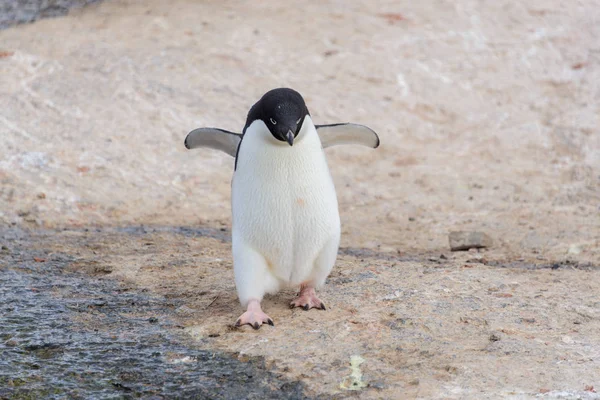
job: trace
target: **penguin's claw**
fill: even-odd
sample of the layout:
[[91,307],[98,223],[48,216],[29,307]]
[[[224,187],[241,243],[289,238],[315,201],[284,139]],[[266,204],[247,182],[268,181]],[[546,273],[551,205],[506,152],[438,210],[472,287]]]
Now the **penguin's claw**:
[[300,307],[304,310],[307,311],[313,308],[323,310],[327,310],[324,304],[316,295],[314,288],[306,287],[302,287],[300,292],[297,298],[293,300],[290,304],[290,308]]
[[273,320],[266,314],[259,309],[253,309],[247,311],[240,316],[235,323],[235,327],[240,327],[244,325],[250,325],[253,329],[257,330],[264,324],[268,324],[274,326]]

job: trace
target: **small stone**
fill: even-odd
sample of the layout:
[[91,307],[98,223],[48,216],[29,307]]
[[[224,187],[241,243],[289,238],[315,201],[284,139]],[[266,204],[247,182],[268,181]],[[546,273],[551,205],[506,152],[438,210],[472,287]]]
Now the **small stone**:
[[489,341],[492,342],[496,342],[501,340],[501,337],[496,333],[492,333],[489,337]]
[[595,390],[593,385],[585,385],[584,387],[584,391],[595,393],[596,393],[596,390]]
[[245,354],[239,354],[237,358],[240,362],[246,363],[250,361],[250,356],[244,353]]
[[112,273],[113,269],[113,267],[109,265],[97,265],[93,267],[93,274],[98,274],[96,275],[104,274],[108,274]]
[[175,310],[175,313],[179,315],[190,315],[194,313],[194,310],[190,308],[185,305],[182,305]]
[[449,235],[449,243],[451,251],[463,251],[471,249],[487,248],[492,246],[493,241],[490,236],[482,232],[474,231],[452,231]]
[[580,246],[573,244],[569,246],[568,250],[568,254],[578,255],[579,254],[583,251],[582,250]]
[[150,317],[148,320],[148,322],[153,324],[158,322],[158,318],[154,317]]
[[447,372],[453,374],[457,372],[457,368],[453,366],[449,365],[445,365],[443,369]]
[[573,338],[572,338],[569,336],[565,336],[562,338],[562,342],[566,344],[573,344],[574,342]]

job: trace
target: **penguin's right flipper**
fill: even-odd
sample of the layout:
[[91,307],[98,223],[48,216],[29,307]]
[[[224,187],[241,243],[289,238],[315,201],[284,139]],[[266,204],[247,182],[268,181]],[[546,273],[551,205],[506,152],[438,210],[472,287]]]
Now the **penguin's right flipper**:
[[235,157],[242,135],[240,134],[217,128],[197,128],[189,133],[186,137],[184,142],[186,149],[193,149],[201,147],[205,147],[222,151],[231,156]]
[[323,148],[346,144],[354,144],[361,145],[373,148],[377,148],[380,143],[378,135],[373,130],[366,126],[350,123],[336,123],[338,124],[319,125],[315,125],[317,131],[321,141]]

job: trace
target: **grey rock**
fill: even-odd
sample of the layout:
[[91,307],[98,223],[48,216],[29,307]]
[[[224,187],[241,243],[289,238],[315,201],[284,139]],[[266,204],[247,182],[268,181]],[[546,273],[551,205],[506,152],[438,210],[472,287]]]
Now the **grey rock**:
[[39,19],[44,18],[62,16],[67,14],[71,8],[80,8],[89,4],[100,0],[4,0],[0,2],[0,30],[16,24],[33,22]]
[[472,248],[487,248],[492,246],[493,242],[490,236],[485,233],[476,231],[452,231],[449,235],[449,243],[451,251],[463,251],[468,250]]

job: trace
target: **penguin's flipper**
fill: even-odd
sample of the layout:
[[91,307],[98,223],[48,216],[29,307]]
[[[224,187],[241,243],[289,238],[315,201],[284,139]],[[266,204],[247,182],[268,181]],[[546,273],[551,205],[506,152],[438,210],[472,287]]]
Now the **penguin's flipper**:
[[378,135],[371,129],[363,125],[348,123],[337,123],[339,124],[319,125],[315,126],[321,141],[323,148],[345,144],[357,144],[373,148],[377,148],[380,143]]
[[187,149],[193,149],[201,147],[206,147],[222,151],[235,158],[237,149],[243,135],[217,128],[199,128],[190,132],[185,139],[184,144]]

